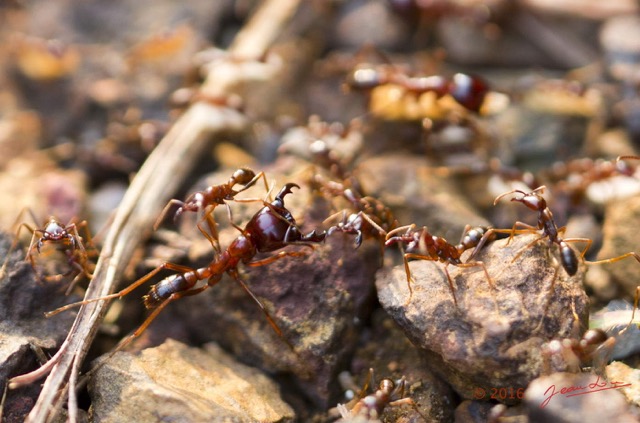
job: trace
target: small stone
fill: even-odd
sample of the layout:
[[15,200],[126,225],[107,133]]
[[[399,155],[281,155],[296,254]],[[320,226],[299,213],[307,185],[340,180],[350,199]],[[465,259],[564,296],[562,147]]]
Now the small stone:
[[[401,327],[412,342],[423,349],[434,370],[449,383],[463,398],[472,399],[477,388],[486,390],[505,388],[515,390],[526,387],[530,381],[541,373],[543,364],[540,347],[550,339],[570,336],[574,329],[576,315],[582,325],[586,324],[588,299],[582,287],[585,266],[580,265],[576,274],[570,278],[555,260],[556,248],[550,250],[546,242],[534,242],[537,235],[520,235],[508,244],[508,240],[499,240],[489,245],[477,255],[476,259],[484,263],[494,285],[492,289],[481,267],[463,268],[448,266],[455,289],[456,306],[443,268],[444,264],[419,260],[410,262],[413,293],[410,297],[404,265],[378,272],[376,283],[380,303]],[[519,401],[515,396],[497,400],[508,403]],[[517,253],[519,258],[512,262]]]
[[620,392],[626,397],[628,401],[640,407],[640,369],[635,369],[622,362],[613,362],[605,368],[606,377],[610,381],[617,381],[629,386],[621,387]]
[[293,410],[281,399],[277,385],[258,370],[238,363],[215,344],[207,344],[204,350],[192,348],[170,339],[158,347],[144,350],[137,356],[124,352],[120,352],[100,363],[101,367],[96,372],[89,385],[89,392],[92,398],[92,420],[107,422],[142,421],[162,421],[191,422],[199,421],[218,422],[238,421],[291,422],[295,417]]

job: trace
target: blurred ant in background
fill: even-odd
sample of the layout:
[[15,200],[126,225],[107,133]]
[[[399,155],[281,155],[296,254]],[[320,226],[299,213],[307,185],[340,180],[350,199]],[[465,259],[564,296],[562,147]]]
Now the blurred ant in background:
[[[4,275],[10,254],[18,244],[23,227],[32,234],[24,261],[29,261],[39,281],[58,283],[71,275],[75,275],[66,290],[66,294],[70,293],[83,276],[91,280],[94,265],[89,258],[97,256],[98,252],[93,243],[86,219],[79,222],[72,221],[65,225],[51,215],[42,227],[33,227],[24,222],[19,224],[14,239],[1,270],[0,274]],[[66,259],[68,269],[59,273],[59,269],[55,261],[44,262],[44,256],[56,253],[62,253]],[[38,222],[31,209],[25,208],[19,215],[17,221],[19,221],[25,212],[29,213],[34,222]],[[84,234],[84,238],[80,235],[80,231]],[[36,256],[41,256],[37,261]]]

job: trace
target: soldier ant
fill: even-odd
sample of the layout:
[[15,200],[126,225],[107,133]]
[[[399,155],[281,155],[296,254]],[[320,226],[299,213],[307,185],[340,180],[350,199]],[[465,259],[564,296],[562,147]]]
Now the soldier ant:
[[[253,186],[261,177],[264,181],[266,190],[269,191],[267,181],[263,171],[256,174],[253,170],[246,168],[240,168],[235,171],[227,182],[222,184],[210,186],[206,190],[192,193],[184,202],[176,199],[170,200],[159,216],[154,225],[154,230],[156,230],[164,219],[173,205],[180,205],[174,215],[174,222],[183,212],[203,212],[202,218],[197,224],[198,229],[206,237],[217,252],[220,252],[217,229],[213,216],[213,212],[216,206],[225,204],[227,207],[230,222],[231,220],[231,210],[226,201],[234,200],[239,202],[254,201],[256,200],[243,200],[235,199],[236,195]],[[206,222],[209,229],[209,233],[201,226],[202,222]],[[242,189],[236,190],[232,188],[237,184],[243,185]]]
[[[453,245],[443,238],[431,234],[425,226],[415,231],[415,224],[394,229],[387,234],[385,245],[402,244],[406,245],[406,251],[403,257],[408,286],[411,298],[412,293],[411,282],[412,278],[408,260],[414,259],[445,262],[444,269],[455,304],[458,305],[452,280],[447,268],[450,264],[461,268],[474,267],[482,267],[490,287],[495,288],[484,263],[476,261],[461,262],[461,256],[464,251],[474,248],[470,258],[474,257],[487,241],[493,239],[497,230],[481,227],[471,229],[467,226],[459,244]],[[400,235],[396,234],[405,231]]]
[[[11,246],[0,272],[3,276],[6,269],[9,256],[19,241],[21,232],[24,227],[32,234],[30,243],[24,260],[29,261],[37,277],[41,281],[57,283],[77,271],[65,294],[69,294],[78,281],[84,276],[91,280],[93,263],[89,260],[89,255],[98,255],[93,245],[91,236],[86,219],[77,223],[72,221],[65,226],[52,215],[42,228],[35,228],[24,222],[19,224],[14,241]],[[53,275],[49,275],[37,265],[35,257],[36,253],[40,255],[49,253],[58,251],[64,254],[67,260],[68,268],[66,272]],[[18,221],[24,212],[28,211],[35,223],[37,220],[31,209],[25,208],[18,217]],[[80,234],[80,230],[85,233],[85,241]]]
[[[559,234],[563,233],[567,229],[564,227],[558,227],[554,220],[552,212],[548,207],[546,201],[540,194],[547,188],[543,185],[535,189],[531,192],[527,193],[517,189],[499,195],[494,201],[494,206],[501,198],[514,193],[522,194],[522,197],[513,197],[510,201],[520,202],[530,209],[538,212],[538,220],[537,227],[532,226],[517,220],[510,231],[510,241],[516,233],[526,233],[542,231],[541,235],[531,243],[523,248],[512,260],[512,262],[516,260],[524,250],[544,238],[548,238],[550,246],[554,244],[558,246],[560,251],[560,259],[562,266],[569,276],[575,275],[578,269],[578,258],[575,252],[568,244],[572,242],[584,242],[587,244],[580,254],[580,257],[585,263],[590,265],[616,262],[628,257],[633,257],[640,263],[640,256],[634,252],[630,252],[613,258],[595,261],[588,261],[584,260],[584,256],[592,244],[592,240],[587,238],[560,238]],[[523,228],[523,230],[516,230],[517,227]],[[495,232],[506,232],[503,229]]]
[[[143,299],[146,308],[153,311],[138,329],[120,343],[118,349],[129,343],[132,339],[140,335],[168,304],[183,297],[197,294],[218,283],[225,272],[232,276],[235,280],[256,303],[264,313],[269,323],[276,333],[284,339],[284,335],[260,300],[252,292],[239,275],[238,266],[241,263],[251,267],[255,267],[267,265],[287,256],[300,257],[306,255],[301,251],[282,251],[272,256],[263,259],[252,261],[257,254],[276,251],[289,245],[302,245],[313,249],[312,243],[319,243],[324,241],[326,233],[313,231],[305,235],[301,233],[290,211],[285,208],[284,197],[291,192],[292,187],[300,188],[297,184],[287,182],[276,196],[274,201],[270,203],[265,202],[264,207],[257,212],[246,225],[244,229],[240,229],[241,233],[220,255],[214,258],[208,266],[196,269],[166,262],[156,268],[124,289],[116,293],[67,305],[47,314],[48,317],[73,307],[93,302],[123,297],[145,283],[162,270],[167,269],[178,273],[165,278],[151,287]],[[200,287],[194,287],[200,280],[207,280],[206,284]]]
[[403,377],[399,380],[395,382],[389,378],[384,378],[379,381],[377,389],[370,394],[365,396],[370,387],[372,382],[375,383],[374,372],[373,368],[370,368],[368,376],[357,398],[354,398],[349,404],[338,404],[337,408],[343,419],[349,419],[357,417],[363,418],[367,421],[379,421],[380,417],[387,406],[393,407],[403,405],[411,405],[416,412],[426,421],[426,417],[419,411],[414,401],[410,398],[405,396],[406,379]]

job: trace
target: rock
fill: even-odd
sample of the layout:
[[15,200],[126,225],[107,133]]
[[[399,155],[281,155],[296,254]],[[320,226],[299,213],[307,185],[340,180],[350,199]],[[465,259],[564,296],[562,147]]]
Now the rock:
[[215,344],[207,344],[204,350],[189,347],[175,341],[169,340],[159,347],[145,350],[136,356],[121,351],[102,363],[89,384],[89,392],[92,399],[91,415],[94,421],[112,422],[168,420],[180,422],[206,421],[213,422],[244,421],[277,422],[292,422],[295,417],[293,410],[280,398],[277,385],[258,370],[238,363]]
[[631,367],[622,362],[614,362],[605,367],[605,373],[608,380],[612,382],[616,381],[626,385],[631,384],[620,388],[619,391],[626,397],[628,401],[636,406],[640,406],[640,370]]
[[[635,196],[624,200],[610,202],[605,207],[605,218],[603,226],[603,245],[597,256],[597,260],[611,259],[638,250],[638,240],[636,234],[637,223],[640,219],[640,196]],[[638,284],[637,276],[640,263],[631,256],[614,263],[601,265],[613,276],[615,282],[619,284],[631,298],[635,295]]]
[[[394,321],[383,310],[377,309],[371,317],[371,328],[362,332],[361,342],[351,363],[350,373],[357,376],[355,380],[356,387],[360,390],[370,368],[374,368],[376,382],[385,377],[397,380],[404,376],[410,389],[405,395],[413,400],[420,414],[408,404],[396,407],[386,407],[381,420],[388,422],[404,421],[409,422],[420,422],[424,421],[423,415],[431,422],[446,422],[452,420],[454,399],[452,389],[432,372],[420,352],[406,337]],[[348,402],[343,399],[342,403]]]
[[458,240],[467,224],[474,226],[488,225],[488,221],[479,215],[451,181],[438,175],[430,168],[423,157],[399,153],[392,153],[366,159],[359,164],[355,172],[360,180],[366,193],[377,197],[392,209],[401,226],[414,222],[419,225],[428,224],[431,232],[453,239]]
[[[64,296],[65,287],[55,283],[38,282],[30,264],[24,261],[24,251],[20,249],[8,252],[13,237],[0,232],[0,256],[4,262],[6,257],[6,269],[0,279],[0,386],[4,387],[8,379],[36,369],[39,365],[35,351],[52,350],[62,343],[76,315],[72,312],[63,313],[53,318],[45,319],[44,313],[70,302],[80,300],[76,295]],[[35,402],[40,390],[36,383],[19,389],[9,391],[4,409],[7,421],[22,421]]]
[[[571,277],[555,262],[556,249],[549,250],[545,242],[534,243],[530,248],[525,248],[538,236],[530,235],[519,235],[507,246],[508,240],[495,241],[479,253],[476,258],[484,263],[495,287],[491,289],[482,269],[449,267],[458,306],[454,302],[442,264],[417,260],[410,263],[413,293],[410,298],[404,266],[379,271],[376,282],[380,303],[401,327],[412,342],[424,350],[424,357],[429,360],[433,369],[451,385],[463,398],[474,399],[474,389],[481,388],[487,392],[493,389],[507,388],[514,391],[526,387],[531,380],[539,375],[542,369],[541,345],[552,338],[565,337],[572,335],[576,316],[584,327],[587,317],[587,298],[581,284],[584,279],[584,266],[580,266],[575,276]],[[517,398],[499,398],[504,402],[516,402]],[[516,254],[521,254],[516,261],[511,262]]]
[[524,402],[530,421],[543,421],[552,423],[612,421],[624,423],[637,422],[637,417],[632,414],[624,397],[617,389],[611,389],[613,384],[596,375],[590,374],[555,373],[549,376],[544,376],[533,380],[525,392]]

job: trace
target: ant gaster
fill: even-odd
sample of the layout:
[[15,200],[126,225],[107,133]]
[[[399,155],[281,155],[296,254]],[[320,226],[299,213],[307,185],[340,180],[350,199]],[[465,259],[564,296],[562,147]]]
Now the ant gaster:
[[[201,233],[210,241],[216,252],[220,252],[217,229],[213,216],[213,212],[216,206],[225,204],[227,207],[230,222],[231,220],[231,211],[226,201],[234,200],[240,202],[253,201],[255,200],[241,200],[235,199],[236,195],[251,187],[261,178],[264,180],[266,190],[269,191],[266,178],[263,172],[256,174],[253,170],[246,168],[240,168],[235,171],[227,182],[222,184],[210,186],[207,189],[191,194],[184,202],[176,199],[170,200],[159,216],[154,225],[155,231],[164,219],[172,206],[179,205],[174,215],[174,221],[185,212],[203,212],[202,217],[198,223],[197,226]],[[205,221],[209,229],[209,233],[200,225]],[[234,190],[233,187],[238,184],[243,185],[242,189]]]
[[[272,252],[290,245],[306,246],[313,249],[312,243],[319,243],[324,241],[326,234],[315,230],[305,235],[301,233],[294,218],[284,204],[284,197],[291,192],[292,187],[300,188],[297,184],[287,183],[276,196],[273,202],[265,204],[250,220],[237,238],[218,256],[214,258],[208,266],[196,269],[170,263],[164,263],[127,287],[117,293],[64,306],[47,314],[49,316],[73,307],[97,301],[123,297],[164,269],[172,270],[179,273],[169,276],[152,286],[147,295],[143,297],[145,307],[153,311],[136,331],[122,341],[118,348],[120,348],[142,333],[161,311],[170,303],[183,297],[197,294],[218,283],[225,272],[231,275],[256,303],[264,313],[269,323],[277,334],[284,339],[283,333],[264,306],[243,281],[238,272],[238,265],[242,263],[252,267],[263,266],[285,257],[301,257],[306,254],[301,251],[282,251],[272,256],[259,260],[251,261],[259,253]],[[199,280],[207,280],[207,284],[200,287],[194,287]]]
[[406,247],[403,257],[408,286],[411,298],[412,292],[411,283],[412,279],[408,259],[437,261],[445,263],[444,269],[454,301],[457,307],[457,302],[454,285],[447,268],[450,264],[461,268],[472,267],[482,267],[490,287],[494,288],[493,283],[483,262],[477,261],[462,262],[461,256],[464,251],[474,248],[470,258],[472,258],[486,242],[494,237],[496,231],[485,227],[479,227],[471,229],[467,227],[459,244],[455,245],[451,244],[444,238],[432,235],[425,226],[417,230],[413,224],[394,229],[387,234],[385,245],[402,244]]
[[[513,197],[510,201],[520,202],[530,209],[538,213],[538,219],[537,228],[517,220],[510,231],[500,230],[496,232],[510,232],[510,241],[516,233],[522,233],[542,231],[539,237],[521,250],[511,261],[515,261],[525,249],[531,246],[543,238],[548,238],[550,245],[554,244],[558,246],[560,251],[560,261],[567,274],[571,276],[575,275],[578,269],[579,259],[575,252],[568,244],[572,242],[585,242],[586,244],[579,257],[588,265],[609,263],[616,262],[628,257],[633,257],[640,263],[640,256],[634,252],[629,252],[617,257],[595,261],[588,261],[584,260],[584,256],[592,244],[592,240],[588,238],[562,238],[558,235],[562,233],[567,229],[564,227],[557,227],[551,211],[548,207],[545,199],[540,195],[547,187],[541,186],[531,192],[527,193],[520,190],[513,190],[499,195],[494,201],[494,206],[501,198],[514,193],[522,194],[522,197]],[[523,230],[517,230],[518,227],[523,228]]]

